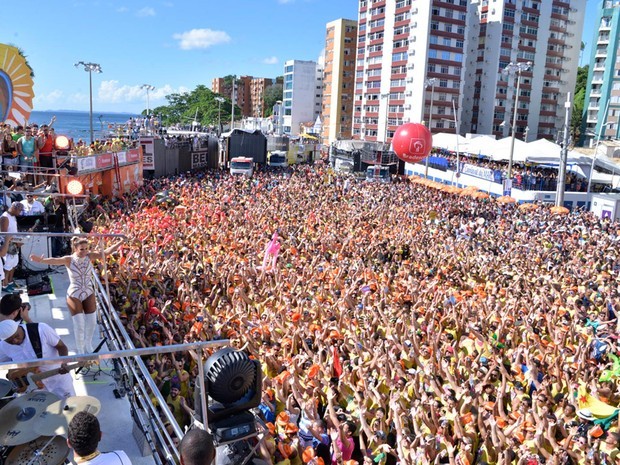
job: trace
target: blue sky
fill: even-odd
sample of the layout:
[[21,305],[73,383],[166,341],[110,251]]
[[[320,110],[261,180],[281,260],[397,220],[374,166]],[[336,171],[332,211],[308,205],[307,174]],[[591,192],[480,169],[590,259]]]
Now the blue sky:
[[[139,88],[143,83],[157,87],[150,94],[150,108],[166,103],[164,96],[173,92],[192,90],[200,83],[210,88],[212,78],[230,74],[275,77],[282,74],[284,61],[291,59],[316,60],[324,46],[326,23],[339,18],[357,19],[357,0],[164,0],[153,1],[133,0],[63,0],[49,1],[25,0],[20,3],[20,10],[31,12],[27,17],[14,16],[15,21],[1,21],[0,42],[13,44],[23,49],[35,73],[35,111],[66,109],[88,110],[88,74],[72,65],[79,61],[100,63],[103,74],[93,74],[94,111],[138,112],[146,107],[146,91]],[[590,45],[597,0],[589,0],[583,41]]]
[[78,61],[95,62],[101,65],[103,74],[93,74],[93,106],[96,111],[140,111],[146,107],[146,91],[139,88],[144,83],[157,87],[150,94],[151,107],[166,103],[164,96],[175,91],[193,90],[200,83],[210,88],[212,79],[229,74],[275,77],[283,74],[283,62],[290,59],[316,60],[324,46],[326,22],[343,17],[357,19],[357,0],[167,0],[163,1],[121,0],[64,0],[48,1],[26,0],[20,3],[19,10],[29,12],[28,17],[14,16],[14,21],[2,20],[0,28],[0,43],[8,43],[23,49],[35,74],[35,110],[64,109],[88,110],[88,73],[73,66]]

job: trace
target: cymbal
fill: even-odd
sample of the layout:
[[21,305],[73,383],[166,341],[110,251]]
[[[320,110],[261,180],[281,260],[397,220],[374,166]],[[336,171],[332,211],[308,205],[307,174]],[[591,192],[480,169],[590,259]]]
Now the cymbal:
[[44,412],[48,406],[59,400],[59,397],[52,393],[47,391],[35,391],[23,395],[11,401],[0,410],[0,444],[7,446],[21,445],[34,440],[41,435],[35,431],[34,426],[38,420],[39,415]]
[[[35,440],[22,445],[16,446],[9,454],[6,460],[6,465],[27,465],[31,463],[38,463],[50,465],[61,465],[69,455],[69,448],[65,438],[58,436],[54,437],[50,442],[51,437],[42,436]],[[37,456],[39,460],[32,460]]]
[[68,425],[74,416],[81,411],[85,411],[97,415],[101,408],[101,403],[97,398],[89,396],[75,396],[57,401],[46,407],[44,411],[39,415],[34,426],[35,431],[41,435],[45,435],[49,436],[56,435],[65,435],[68,431]]
[[12,383],[9,381],[5,379],[0,379],[0,397],[3,397],[7,395],[12,389]]

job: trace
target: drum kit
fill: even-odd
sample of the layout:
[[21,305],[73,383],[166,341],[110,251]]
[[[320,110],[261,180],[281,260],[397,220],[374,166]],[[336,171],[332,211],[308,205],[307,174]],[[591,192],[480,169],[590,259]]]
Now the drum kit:
[[69,450],[65,436],[68,431],[68,424],[77,412],[84,411],[97,415],[100,411],[101,405],[99,400],[90,396],[78,396],[61,399],[54,394],[46,391],[33,391],[16,397],[11,394],[12,383],[0,379],[0,398],[7,403],[0,404],[0,465],[60,465],[67,462]]

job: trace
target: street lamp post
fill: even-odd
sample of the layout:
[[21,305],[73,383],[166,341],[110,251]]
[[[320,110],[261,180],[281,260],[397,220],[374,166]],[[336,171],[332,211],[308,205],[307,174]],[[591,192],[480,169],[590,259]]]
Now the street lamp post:
[[232,86],[231,107],[231,125],[230,130],[232,131],[234,128],[234,118],[235,104],[236,98],[235,94],[236,86],[236,75],[233,75]]
[[568,150],[570,135],[569,130],[570,108],[571,110],[570,92],[567,93],[567,99],[565,103],[565,117],[563,141],[562,143],[557,189],[555,206],[563,206],[564,202],[565,187],[566,181],[566,174]]
[[521,74],[524,71],[528,71],[532,66],[532,62],[511,63],[511,61],[501,72],[506,75],[516,75],[516,86],[515,101],[513,111],[513,118],[511,130],[511,142],[507,178],[508,185],[507,187],[508,195],[510,195],[512,178],[512,169],[514,152],[514,148],[516,132],[517,111],[518,105]]
[[82,66],[84,70],[89,73],[89,94],[90,110],[89,114],[90,118],[90,139],[91,145],[94,141],[93,118],[92,97],[92,72],[101,73],[102,71],[101,65],[96,63],[79,61],[73,66],[78,67]]
[[[437,78],[430,78],[425,80],[425,88],[431,85],[431,97],[429,113],[429,123],[428,127],[432,136],[432,123],[433,113],[434,93],[434,89],[437,82]],[[430,156],[427,156],[425,162],[425,178],[428,178],[429,160]]]
[[384,128],[384,144],[387,144],[388,134],[388,125],[389,105],[389,101],[390,93],[382,93],[384,94],[380,94],[381,99],[385,99],[387,104],[386,105],[385,121]]
[[155,87],[151,85],[147,84],[144,84],[140,86],[140,88],[146,90],[147,112],[146,116],[148,117],[150,113],[150,106],[149,95],[150,91],[156,90],[155,89]]
[[218,103],[218,137],[221,133],[221,104],[226,100],[222,97],[218,97],[220,96],[214,98]]
[[452,104],[454,117],[455,129],[456,138],[457,160],[456,185],[458,186],[458,179],[460,176],[460,158],[459,141],[460,131],[455,104],[455,100],[452,98]]

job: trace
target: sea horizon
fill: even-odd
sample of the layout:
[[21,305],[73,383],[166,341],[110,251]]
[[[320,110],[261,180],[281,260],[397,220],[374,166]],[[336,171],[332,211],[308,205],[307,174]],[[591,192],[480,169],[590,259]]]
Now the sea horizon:
[[[56,112],[59,113],[83,113],[90,114],[89,110],[82,110],[60,109],[46,109],[44,110],[33,110],[32,113],[52,113]],[[120,114],[125,115],[140,116],[133,112],[127,111],[93,111],[93,118],[97,114]]]
[[[42,111],[36,110],[31,112],[29,122],[39,124],[49,124],[53,117],[55,117],[55,121],[53,126],[56,134],[60,135],[64,135],[77,141],[81,139],[85,141],[89,141],[91,137],[90,130],[90,112],[79,110],[48,110]],[[141,116],[135,113],[127,112],[121,112],[93,111],[92,115],[93,135],[93,139],[104,139],[114,135],[118,126],[127,124],[130,118],[137,118]]]

